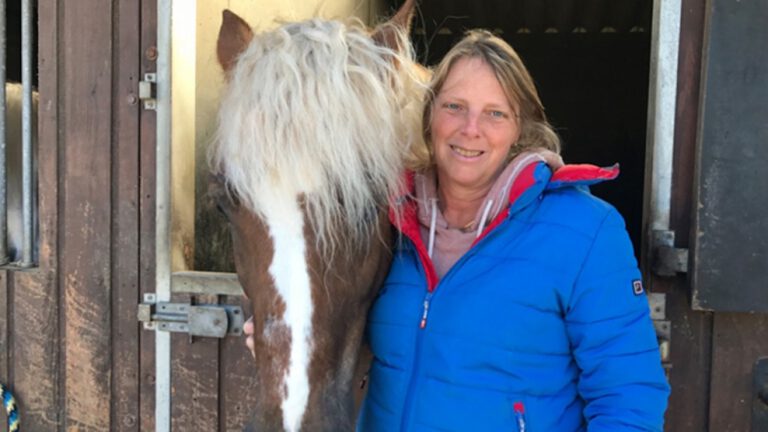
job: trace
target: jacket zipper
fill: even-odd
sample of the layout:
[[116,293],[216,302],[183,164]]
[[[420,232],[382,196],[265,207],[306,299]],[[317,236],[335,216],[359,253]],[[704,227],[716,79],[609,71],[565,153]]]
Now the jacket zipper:
[[[497,227],[479,240],[480,241],[471,247],[469,251],[462,256],[452,267],[432,291],[427,290],[422,306],[422,314],[417,333],[416,345],[411,375],[409,381],[401,422],[400,431],[405,432],[408,421],[410,418],[412,401],[417,382],[416,378],[421,367],[421,361],[423,340],[426,329],[430,305],[432,304],[433,298],[441,282],[446,280],[453,273],[466,261],[476,253],[472,252],[499,232]],[[426,269],[421,268],[425,278],[426,278]],[[413,244],[414,252],[419,256]],[[422,263],[421,267],[424,267],[424,263]]]
[[526,432],[525,411],[524,404],[518,401],[513,404],[513,408],[515,415],[517,425],[518,429],[518,432]]
[[406,394],[406,398],[402,415],[401,422],[400,431],[403,432],[407,430],[406,427],[411,414],[411,409],[412,401],[416,387],[417,376],[421,367],[422,341],[424,337],[424,331],[422,331],[426,325],[426,319],[428,311],[428,306],[433,294],[433,291],[428,291],[424,301],[424,308],[422,318],[420,324],[420,329],[417,333],[416,345],[412,369]]
[[430,303],[433,293],[432,291],[428,291],[425,297],[423,304],[423,309],[422,318],[419,326],[422,330],[426,327]]

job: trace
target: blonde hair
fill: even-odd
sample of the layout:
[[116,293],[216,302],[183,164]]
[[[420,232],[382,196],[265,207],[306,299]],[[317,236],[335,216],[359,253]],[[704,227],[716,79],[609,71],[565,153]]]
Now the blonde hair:
[[307,218],[317,236],[318,245],[328,254],[343,240],[345,246],[366,244],[376,221],[376,213],[401,186],[403,155],[420,134],[417,128],[423,89],[412,73],[413,55],[405,34],[398,32],[399,44],[397,50],[377,45],[359,21],[342,22],[314,19],[302,22],[287,24],[273,31],[256,34],[233,68],[220,104],[217,137],[209,152],[210,169],[224,175],[230,188],[242,204],[261,217],[272,199],[301,199],[308,213]]
[[533,80],[521,59],[512,47],[502,39],[484,30],[470,30],[457,44],[453,46],[436,67],[426,95],[422,115],[422,133],[429,152],[422,152],[411,168],[419,170],[427,169],[435,165],[430,142],[430,126],[434,101],[444,85],[453,65],[459,60],[465,58],[478,58],[490,66],[504,91],[508,101],[519,109],[518,113],[521,130],[518,141],[510,149],[509,159],[528,149],[543,148],[559,154],[561,141],[548,121]]

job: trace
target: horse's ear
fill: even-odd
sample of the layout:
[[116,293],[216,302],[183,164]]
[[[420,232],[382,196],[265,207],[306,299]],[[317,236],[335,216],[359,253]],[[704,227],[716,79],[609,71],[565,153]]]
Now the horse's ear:
[[398,42],[397,29],[405,33],[409,33],[415,10],[415,0],[406,0],[394,16],[393,16],[386,22],[378,26],[371,37],[380,45],[393,49],[401,49]]
[[222,12],[222,22],[219,33],[217,44],[217,55],[219,63],[225,72],[229,72],[235,64],[238,57],[246,48],[249,44],[253,37],[253,33],[248,23],[236,14],[227,9]]

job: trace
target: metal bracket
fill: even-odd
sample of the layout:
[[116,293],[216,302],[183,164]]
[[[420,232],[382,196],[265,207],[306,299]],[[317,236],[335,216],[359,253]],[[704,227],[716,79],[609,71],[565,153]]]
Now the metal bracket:
[[654,254],[652,267],[654,272],[660,276],[674,276],[678,273],[687,273],[688,269],[688,249],[674,247],[675,239],[675,232],[667,230],[654,230],[652,234],[652,246]]
[[144,80],[139,82],[139,99],[143,101],[144,110],[156,110],[157,104],[155,97],[155,86],[157,79],[156,73],[145,73]]
[[155,293],[145,293],[144,302],[138,305],[137,319],[144,324],[144,329],[149,330],[187,333],[191,336],[222,338],[229,336],[241,336],[244,322],[242,307],[230,305],[215,305],[211,304],[197,305],[178,303],[157,302]]

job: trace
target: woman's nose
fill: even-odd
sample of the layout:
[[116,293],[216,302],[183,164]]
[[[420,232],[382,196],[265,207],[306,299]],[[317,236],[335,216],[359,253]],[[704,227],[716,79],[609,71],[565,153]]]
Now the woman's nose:
[[464,121],[461,129],[462,133],[468,136],[478,136],[480,133],[480,126],[479,124],[480,118],[479,114],[471,112],[467,112],[464,117]]

